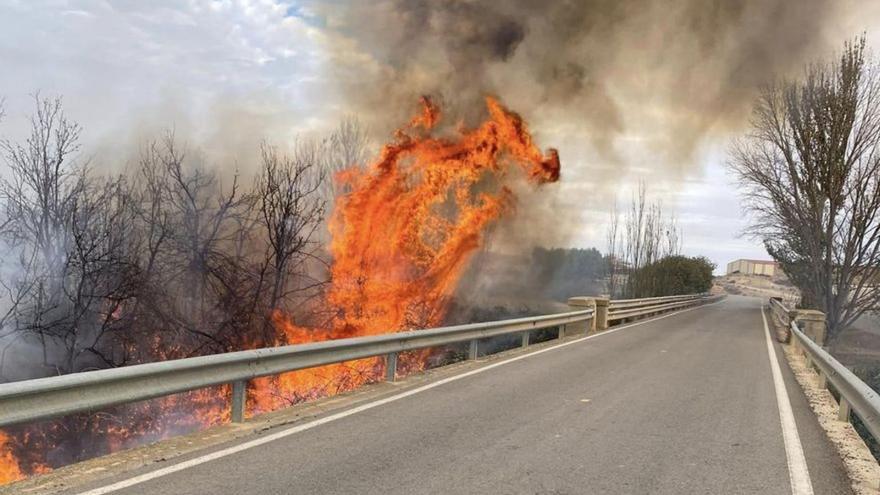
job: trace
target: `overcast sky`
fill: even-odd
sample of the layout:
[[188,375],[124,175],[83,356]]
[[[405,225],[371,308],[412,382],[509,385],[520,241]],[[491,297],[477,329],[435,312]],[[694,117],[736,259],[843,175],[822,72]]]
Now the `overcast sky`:
[[[18,139],[24,136],[35,90],[46,96],[63,95],[68,115],[84,125],[84,155],[108,170],[123,166],[139,142],[162,129],[172,127],[227,167],[248,167],[262,138],[282,144],[296,137],[321,134],[354,108],[350,106],[352,85],[381,68],[380,55],[334,28],[336,1],[302,3],[279,1],[0,0],[0,97],[5,97],[7,117],[0,124],[0,136]],[[524,95],[521,110],[542,147],[558,147],[563,164],[563,182],[540,192],[539,208],[530,209],[531,195],[522,196],[518,214],[527,220],[512,225],[534,229],[535,221],[557,227],[523,237],[529,242],[604,249],[604,230],[614,197],[624,206],[640,179],[647,182],[649,193],[675,212],[684,231],[684,253],[708,256],[721,267],[734,258],[767,258],[760,244],[738,236],[748,222],[741,212],[735,189],[724,169],[725,149],[734,131],[712,132],[700,141],[691,155],[674,166],[659,165],[640,128],[617,137],[613,145],[621,162],[611,162],[591,149],[576,119],[560,123],[553,114],[525,104],[527,86],[503,96],[507,105],[517,111],[519,95]],[[873,26],[872,14],[836,25],[836,32],[856,34]],[[411,109],[412,101],[389,101],[388,106]]]

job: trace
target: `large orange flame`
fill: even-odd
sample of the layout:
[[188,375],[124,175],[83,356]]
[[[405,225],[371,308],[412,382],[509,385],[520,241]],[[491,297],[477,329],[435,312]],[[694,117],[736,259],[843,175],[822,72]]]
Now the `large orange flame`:
[[337,203],[331,223],[332,285],[328,295],[329,304],[340,311],[336,326],[343,329],[343,335],[365,335],[438,325],[445,315],[448,299],[452,294],[470,257],[478,247],[486,227],[512,207],[513,195],[504,182],[510,165],[520,165],[532,180],[540,182],[555,181],[559,175],[559,162],[554,150],[546,159],[533,144],[521,117],[503,108],[494,98],[486,98],[490,118],[477,128],[453,138],[423,136],[439,121],[439,110],[424,98],[424,112],[406,128],[398,131],[396,141],[384,147],[378,161],[365,169],[350,169],[338,178],[351,192],[341,197]]
[[[441,118],[440,109],[427,98],[422,99],[422,111],[395,134],[394,141],[384,146],[377,160],[364,168],[357,164],[337,175],[340,190],[330,222],[332,267],[326,304],[334,316],[318,329],[300,326],[281,313],[274,314],[278,345],[309,342],[437,326],[442,323],[460,279],[488,226],[513,208],[515,197],[508,185],[519,169],[530,182],[539,183],[557,181],[561,169],[557,154],[552,148],[545,157],[534,144],[523,120],[491,97],[487,98],[488,118],[476,128],[461,130],[447,136],[432,136]],[[120,413],[123,420],[113,423],[90,417],[72,434],[104,436],[104,450],[120,450],[147,438],[161,438],[196,425],[211,425],[228,420],[227,387],[174,396],[129,406]],[[249,411],[261,412],[355,388],[381,376],[383,364],[377,357],[253,381],[249,393]],[[43,429],[30,441],[28,428],[18,430],[13,438],[0,430],[0,484],[46,468],[45,455],[54,431],[71,430],[69,426]],[[404,373],[425,368],[430,351],[402,355],[398,368]],[[22,464],[16,453],[31,453],[41,451],[38,459]],[[167,414],[183,410],[185,416]]]
[[[328,330],[301,328],[280,315],[275,320],[289,343],[386,333],[400,330],[438,326],[443,321],[452,295],[487,227],[514,206],[513,192],[506,186],[512,167],[519,168],[535,183],[557,181],[560,171],[558,155],[552,148],[545,157],[535,145],[521,117],[503,107],[494,97],[486,98],[489,118],[475,129],[460,131],[452,137],[435,137],[430,135],[440,120],[440,110],[429,98],[422,98],[422,112],[396,133],[394,141],[384,146],[377,161],[364,168],[352,167],[337,176],[341,191],[349,191],[337,199],[329,227],[332,237],[330,250],[333,260],[327,304],[336,312]],[[383,364],[377,359],[366,359],[353,365],[337,365],[321,372],[321,377],[331,376],[334,392],[341,377],[351,388],[377,378]],[[300,394],[316,390],[313,372],[300,372],[281,377],[277,384],[284,393]],[[404,355],[399,366],[405,372],[423,369],[427,352]]]

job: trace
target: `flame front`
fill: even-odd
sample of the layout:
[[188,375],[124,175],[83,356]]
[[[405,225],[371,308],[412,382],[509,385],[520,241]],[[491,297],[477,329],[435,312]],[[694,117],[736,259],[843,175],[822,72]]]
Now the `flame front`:
[[471,256],[481,243],[481,237],[487,226],[511,208],[514,194],[504,184],[510,164],[519,164],[535,182],[555,181],[559,175],[559,162],[554,150],[546,159],[534,145],[520,117],[504,108],[494,99],[488,97],[489,119],[477,128],[454,138],[429,137],[427,133],[439,122],[439,110],[427,99],[423,99],[424,113],[398,132],[395,142],[384,147],[377,162],[365,169],[350,169],[339,176],[343,188],[352,191],[338,200],[331,223],[332,283],[327,302],[339,312],[335,327],[342,331],[338,336],[369,335],[403,329],[436,326],[442,322],[448,302]]
[[[333,316],[319,328],[301,327],[281,312],[274,315],[278,345],[302,343],[438,326],[442,324],[455,290],[474,252],[480,247],[487,227],[512,209],[516,200],[509,184],[518,169],[534,184],[557,181],[561,169],[555,149],[545,155],[535,146],[523,120],[491,97],[486,99],[488,118],[476,128],[460,130],[450,136],[434,136],[442,112],[429,98],[423,98],[421,112],[395,134],[394,140],[383,147],[377,160],[364,168],[356,164],[335,177],[340,192],[329,222],[331,269],[325,304]],[[102,437],[103,450],[90,453],[96,455],[131,446],[141,437],[160,438],[181,430],[181,424],[207,426],[228,420],[226,397],[228,386],[127,406],[123,421],[111,425],[83,418],[81,427],[43,428],[41,432],[62,431],[69,435]],[[380,377],[384,366],[378,357],[254,380],[249,391],[248,409],[256,413],[355,388]],[[59,444],[44,433],[31,441],[32,428],[24,427],[0,433],[0,483],[45,469],[46,446]],[[398,368],[405,374],[426,367],[430,350],[402,355]],[[19,456],[24,451],[30,454],[26,467]],[[130,429],[119,429],[119,424],[134,424]]]
[[[279,314],[275,319],[289,343],[379,334],[403,330],[436,327],[443,322],[452,296],[473,253],[480,247],[483,235],[489,225],[514,207],[514,194],[506,184],[511,178],[511,167],[523,170],[530,181],[537,183],[553,182],[559,179],[560,165],[555,149],[544,156],[535,145],[521,117],[502,106],[495,98],[486,98],[489,118],[476,128],[460,131],[450,138],[430,135],[441,119],[440,109],[428,98],[422,98],[422,111],[395,134],[395,141],[384,146],[377,160],[365,168],[353,167],[340,173],[336,179],[343,194],[337,200],[329,226],[331,237],[330,252],[332,256],[331,283],[325,302],[335,312],[328,329],[301,328]],[[364,359],[352,365],[336,365],[321,374],[331,376],[332,390],[325,390],[320,396],[340,390],[338,382],[347,383],[346,390],[378,378],[383,366],[380,359]],[[315,394],[314,373],[306,371],[282,376],[277,383],[284,394]],[[401,356],[399,369],[405,373],[424,369],[430,350]]]
[[13,452],[9,436],[0,430],[0,483],[4,483],[23,478],[24,475],[17,459]]

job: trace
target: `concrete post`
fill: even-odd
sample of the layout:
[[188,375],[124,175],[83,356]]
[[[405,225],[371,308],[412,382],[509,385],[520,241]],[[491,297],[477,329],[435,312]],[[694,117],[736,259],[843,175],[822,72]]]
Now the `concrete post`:
[[608,312],[610,299],[606,298],[595,298],[596,306],[596,312],[594,316],[594,322],[598,331],[605,330],[608,328]]
[[[795,350],[799,352],[804,353],[804,349],[801,348],[801,344],[798,339],[794,337],[791,333],[790,324],[784,324],[785,337],[791,344]],[[790,322],[794,321],[796,314],[796,310],[790,310],[788,316]]]
[[596,328],[595,307],[596,309],[595,298],[589,297],[572,297],[568,299],[568,305],[575,311],[586,309],[594,309],[594,317],[590,321],[590,326],[588,329],[588,333],[595,332]]
[[788,343],[790,340],[790,329],[782,319],[772,303],[774,300],[782,304],[782,298],[774,296],[769,298],[771,303],[768,306],[770,320],[777,340],[782,343]]
[[791,312],[793,319],[807,336],[820,346],[824,346],[826,330],[825,315],[823,312],[815,310],[795,310]]
[[597,297],[573,297],[568,299],[568,304],[574,310],[581,310],[585,308],[594,309],[594,315],[590,322],[590,326],[587,332],[592,333],[607,329],[608,325],[608,319],[607,321],[609,299]]

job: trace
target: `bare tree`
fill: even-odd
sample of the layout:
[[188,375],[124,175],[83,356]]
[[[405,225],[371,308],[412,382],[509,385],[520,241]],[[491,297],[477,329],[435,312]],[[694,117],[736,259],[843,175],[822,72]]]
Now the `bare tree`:
[[617,207],[616,201],[610,213],[610,220],[606,236],[606,248],[607,274],[608,278],[607,289],[609,297],[614,298],[618,290],[618,281],[622,258],[619,252],[620,247],[619,236],[619,228],[620,218]]
[[45,99],[35,96],[36,109],[32,122],[31,133],[24,143],[0,142],[0,146],[11,173],[9,178],[0,181],[0,198],[5,209],[6,220],[2,232],[3,240],[16,252],[20,262],[16,277],[3,283],[14,303],[9,314],[18,333],[37,339],[43,352],[43,366],[57,373],[74,372],[98,362],[110,364],[116,357],[101,351],[108,333],[121,328],[118,309],[134,295],[137,276],[127,257],[133,237],[128,235],[133,225],[127,204],[127,185],[122,178],[95,179],[86,167],[70,160],[79,148],[80,127],[65,117],[60,99]]
[[154,279],[162,251],[166,247],[172,232],[172,220],[169,208],[168,190],[170,179],[170,164],[178,161],[173,135],[169,134],[160,142],[154,141],[145,146],[141,152],[135,177],[134,197],[134,206],[138,220],[142,226],[145,254],[143,270],[145,279],[149,281]]
[[[299,283],[308,277],[304,265],[312,257],[317,245],[315,235],[322,222],[326,201],[321,196],[319,190],[325,182],[325,171],[319,167],[320,149],[311,142],[300,143],[292,156],[281,155],[276,148],[264,143],[261,150],[263,167],[255,185],[255,190],[262,227],[265,232],[267,248],[261,278],[267,280],[271,287],[264,330],[268,334],[270,322],[269,317],[292,292],[309,288]],[[293,285],[291,278],[298,274],[298,283]]]
[[[0,305],[0,339],[5,335],[6,323],[13,314],[22,296],[22,289],[13,287],[0,278],[0,283],[6,295],[6,302]],[[0,123],[5,117],[5,98],[0,97]],[[0,218],[0,233],[4,230],[7,223],[6,215]],[[2,262],[0,262],[0,270],[2,270]],[[0,359],[0,364],[2,364],[2,359]]]
[[[116,334],[126,332],[132,321],[125,307],[140,294],[140,274],[133,255],[138,249],[134,218],[129,202],[131,197],[125,178],[92,179],[85,177],[86,185],[74,199],[69,228],[72,242],[66,251],[62,285],[66,299],[65,320],[60,328],[65,360],[64,366],[69,371],[77,371],[80,365],[92,366],[92,358],[98,358],[97,367],[120,366],[130,362],[125,348],[117,345]],[[81,357],[87,358],[81,364]]]
[[162,167],[154,170],[148,153],[141,169],[148,192],[144,212],[149,205],[150,211],[143,229],[147,230],[149,243],[156,251],[158,268],[150,264],[150,276],[161,274],[163,286],[178,299],[169,309],[174,312],[173,320],[194,340],[185,345],[188,355],[212,351],[230,350],[241,346],[249,334],[250,316],[247,303],[251,298],[252,280],[239,246],[248,233],[241,231],[252,224],[248,220],[253,207],[253,195],[241,191],[237,173],[232,176],[229,187],[225,188],[215,172],[202,163],[199,156],[189,158],[172,133],[168,133],[159,144],[157,160]]
[[[607,234],[607,244],[609,248],[609,256],[613,256],[614,269],[613,276],[620,280],[611,282],[616,290],[618,284],[623,283],[622,294],[628,296],[632,293],[630,274],[665,257],[679,254],[681,247],[681,233],[674,216],[667,216],[664,211],[660,202],[648,202],[645,182],[640,182],[637,192],[633,195],[629,210],[623,214],[622,231],[620,227],[620,215],[615,205]],[[613,291],[610,296],[615,297]]]
[[64,227],[69,218],[72,204],[77,193],[84,185],[79,169],[70,163],[70,159],[79,149],[80,125],[67,120],[63,113],[61,99],[43,99],[35,95],[36,112],[31,122],[31,134],[24,143],[16,143],[6,140],[0,142],[0,147],[10,171],[10,177],[0,184],[0,196],[3,200],[7,219],[4,234],[14,243],[33,241],[33,248],[50,268],[57,268],[63,261],[63,253],[70,240]]
[[865,56],[865,38],[845,44],[843,52],[832,62],[810,66],[801,80],[774,83],[763,90],[754,107],[751,132],[732,146],[730,167],[740,182],[745,205],[755,218],[748,233],[762,240],[770,253],[802,293],[802,304],[825,311],[831,337],[851,324],[866,311],[876,309],[880,294],[877,274],[880,261],[880,147],[880,82],[876,64]]
[[343,119],[337,127],[323,143],[319,158],[321,165],[328,180],[323,181],[319,190],[321,194],[328,203],[332,203],[338,193],[336,181],[333,180],[336,173],[352,167],[360,167],[365,166],[369,151],[369,141],[367,131],[356,117],[350,116]]
[[77,159],[81,127],[65,117],[60,99],[37,98],[30,136],[22,142],[1,141],[0,150],[10,172],[0,181],[0,242],[13,255],[5,257],[0,279],[0,333],[4,345],[24,340],[42,350],[42,370],[31,374],[62,373],[278,344],[278,333],[269,318],[275,310],[299,311],[299,304],[318,294],[323,281],[320,236],[327,200],[323,190],[329,172],[365,160],[366,135],[355,119],[345,121],[328,140],[301,143],[289,156],[268,145],[262,148],[263,168],[251,191],[244,190],[236,173],[225,176],[202,160],[198,152],[188,153],[171,132],[143,147],[135,164],[121,175],[99,176]]
[[[3,201],[5,217],[3,236],[5,242],[17,252],[17,256],[21,261],[18,276],[6,283],[7,287],[26,288],[16,299],[17,303],[10,313],[16,329],[24,333],[32,333],[45,344],[47,339],[64,336],[62,332],[51,324],[61,319],[56,315],[63,302],[62,276],[68,247],[72,244],[68,226],[72,217],[74,198],[83,187],[82,178],[68,161],[78,150],[79,126],[64,117],[61,100],[44,99],[34,95],[36,110],[31,122],[31,134],[23,144],[5,140],[0,143],[10,174],[0,184],[0,197]],[[51,366],[45,345],[43,365]]]

